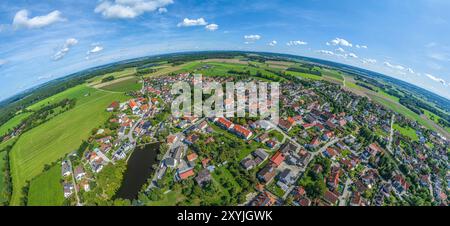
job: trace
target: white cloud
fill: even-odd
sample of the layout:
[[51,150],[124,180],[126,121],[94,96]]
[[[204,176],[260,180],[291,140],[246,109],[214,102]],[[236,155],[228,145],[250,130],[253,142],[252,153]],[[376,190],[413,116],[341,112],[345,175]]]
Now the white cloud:
[[409,73],[414,74],[415,73],[413,69],[412,68],[408,68],[406,69]]
[[347,47],[351,47],[354,45],[352,44],[348,41],[344,39],[340,38],[335,38],[335,39],[331,41],[326,43],[327,45],[340,46]]
[[390,68],[394,69],[401,70],[401,71],[406,69],[406,68],[400,65],[395,65],[388,62],[384,62],[384,65]]
[[204,18],[193,19],[185,18],[182,22],[177,25],[179,27],[183,27],[200,26],[204,26],[208,24],[205,20]]
[[368,49],[369,48],[365,45],[357,45],[359,44],[355,45],[355,47],[359,49],[360,48],[364,49]]
[[0,59],[0,67],[6,64],[8,62],[6,60]]
[[375,59],[365,58],[361,60],[363,62],[361,63],[368,64],[376,64],[377,62],[377,60]]
[[31,29],[36,28],[41,28],[52,24],[58,22],[64,21],[67,20],[63,18],[61,12],[57,10],[53,11],[46,15],[33,17],[34,18],[28,18],[29,14],[27,10],[21,10],[16,13],[12,24],[16,29],[21,28],[27,28]]
[[438,82],[445,86],[449,86],[450,84],[443,79],[432,75],[430,74],[425,74],[425,76],[426,76],[432,80],[436,82]]
[[261,36],[256,34],[257,35],[245,35],[244,38],[247,42],[253,42],[261,39]]
[[290,41],[285,44],[288,46],[294,46],[303,45],[307,45],[308,43],[304,41],[298,40],[292,40],[294,41]]
[[99,45],[95,45],[92,49],[87,52],[88,55],[96,53],[103,51],[104,47],[103,49],[103,46]]
[[161,7],[163,8],[159,8],[158,11],[160,14],[167,13],[168,12],[167,8]]
[[348,53],[350,54],[345,54],[346,58],[347,56],[353,58],[358,58],[358,56],[357,55],[353,53]]
[[57,51],[53,57],[54,60],[56,61],[61,59],[69,52],[71,47],[77,44],[78,44],[78,40],[73,38],[68,38],[70,39],[67,39],[62,47]]
[[335,55],[335,53],[331,51],[325,50],[317,50],[316,52],[321,54],[330,55]]
[[166,11],[164,7],[173,3],[173,0],[116,0],[112,1],[108,0],[101,0],[97,6],[94,11],[96,13],[100,13],[103,17],[108,18],[131,19],[141,15],[147,12],[153,12],[157,10],[160,14]]
[[210,31],[214,31],[218,30],[219,26],[220,25],[214,24],[210,24],[204,27],[206,28],[206,29]]
[[268,45],[272,46],[276,46],[277,45],[277,41],[275,40],[274,40],[270,42],[269,43]]
[[336,49],[336,53],[337,52],[345,53],[345,50],[342,48],[340,47]]

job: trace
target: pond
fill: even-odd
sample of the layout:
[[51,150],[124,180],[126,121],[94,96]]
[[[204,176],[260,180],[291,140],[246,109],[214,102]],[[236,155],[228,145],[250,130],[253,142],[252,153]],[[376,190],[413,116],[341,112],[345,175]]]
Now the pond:
[[146,183],[148,178],[153,175],[154,169],[153,171],[152,165],[157,162],[156,157],[159,151],[160,143],[154,143],[136,147],[136,148],[130,157],[127,164],[127,169],[124,176],[124,179],[120,188],[116,194],[116,198],[128,199],[131,200],[136,199],[139,192],[142,188],[142,186]]

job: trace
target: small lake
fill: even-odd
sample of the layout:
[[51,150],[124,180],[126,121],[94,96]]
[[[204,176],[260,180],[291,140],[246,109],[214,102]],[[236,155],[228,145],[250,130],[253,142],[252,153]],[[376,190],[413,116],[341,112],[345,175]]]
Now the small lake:
[[154,170],[152,169],[152,165],[157,162],[156,156],[159,150],[160,143],[154,143],[136,147],[129,160],[127,164],[127,169],[124,176],[124,179],[120,188],[116,194],[116,198],[128,199],[131,200],[136,199],[138,194],[142,187],[152,175]]

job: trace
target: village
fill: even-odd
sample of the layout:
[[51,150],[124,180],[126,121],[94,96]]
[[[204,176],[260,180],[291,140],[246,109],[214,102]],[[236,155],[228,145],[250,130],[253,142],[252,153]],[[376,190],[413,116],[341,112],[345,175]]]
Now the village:
[[[450,176],[447,172],[448,162],[446,148],[450,144],[445,139],[400,115],[371,102],[366,98],[341,89],[336,85],[318,81],[311,82],[309,86],[292,81],[283,83],[280,89],[281,118],[277,126],[268,120],[252,118],[199,118],[191,116],[175,118],[165,111],[174,98],[170,91],[171,85],[180,81],[193,82],[193,74],[185,73],[174,76],[165,76],[143,80],[143,89],[133,94],[133,98],[124,102],[114,102],[105,110],[113,114],[104,127],[95,129],[80,158],[74,153],[62,162],[62,176],[64,180],[64,196],[79,205],[83,204],[77,191],[88,193],[95,184],[97,176],[106,165],[128,159],[137,145],[154,142],[163,142],[166,147],[160,157],[160,161],[142,192],[148,196],[160,189],[157,199],[162,198],[161,192],[170,193],[178,183],[203,189],[217,182],[218,172],[233,167],[233,172],[240,172],[256,179],[250,180],[244,196],[230,204],[260,206],[284,205],[307,206],[345,206],[394,205],[428,203],[435,205],[447,205],[446,184],[450,182]],[[420,140],[414,141],[393,130],[394,122],[414,128]],[[228,82],[235,78],[223,77],[205,77],[205,81]]]

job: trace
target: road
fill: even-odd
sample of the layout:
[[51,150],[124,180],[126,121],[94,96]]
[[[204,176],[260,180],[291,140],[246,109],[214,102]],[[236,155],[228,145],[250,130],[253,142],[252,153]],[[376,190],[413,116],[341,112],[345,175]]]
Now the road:
[[349,185],[350,185],[352,181],[348,178],[347,179],[345,183],[343,194],[339,197],[339,206],[346,206],[346,201],[348,200],[350,193]]
[[393,135],[394,131],[393,127],[395,119],[395,115],[393,114],[391,118],[390,134],[389,141],[387,147],[388,151],[392,154],[394,153],[392,150]]
[[72,163],[70,159],[71,158],[67,158],[68,162],[70,166],[71,172],[72,182],[75,188],[74,191],[75,189],[75,195],[77,202],[77,206],[82,206],[82,205],[79,198],[78,194],[78,190],[76,181],[74,177],[74,171]]

